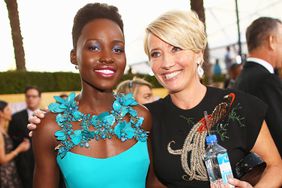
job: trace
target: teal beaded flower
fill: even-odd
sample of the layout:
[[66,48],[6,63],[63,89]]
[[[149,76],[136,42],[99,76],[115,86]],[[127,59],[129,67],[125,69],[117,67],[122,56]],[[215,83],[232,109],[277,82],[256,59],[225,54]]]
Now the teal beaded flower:
[[[138,105],[131,93],[124,95],[123,94],[115,95],[115,100],[113,103],[111,112],[104,112],[98,115],[84,114],[78,111],[78,106],[75,100],[75,93],[71,93],[66,99],[61,98],[57,96],[54,97],[56,101],[55,103],[51,103],[48,107],[50,111],[57,114],[56,119],[57,124],[63,128],[55,133],[57,140],[61,142],[56,148],[60,157],[63,158],[70,149],[78,145],[82,147],[90,147],[88,142],[92,139],[96,139],[97,141],[101,139],[111,139],[113,135],[119,138],[123,142],[129,139],[135,139],[139,141],[145,142],[148,136],[148,132],[142,129],[141,125],[142,125],[144,118],[142,117],[138,117],[137,111],[131,107]],[[71,122],[79,122],[80,122],[81,129],[77,130],[73,130]],[[130,120],[126,121],[124,117],[128,115]]]

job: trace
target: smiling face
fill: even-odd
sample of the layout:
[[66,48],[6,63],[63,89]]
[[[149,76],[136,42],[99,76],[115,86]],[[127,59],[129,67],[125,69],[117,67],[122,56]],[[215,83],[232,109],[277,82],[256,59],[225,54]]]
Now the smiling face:
[[71,52],[71,59],[72,63],[78,65],[83,85],[84,86],[90,86],[96,89],[103,91],[111,91],[123,75],[126,63],[124,48],[124,38],[123,33],[119,26],[114,22],[108,19],[95,19],[84,26],[82,30],[76,46],[76,49]]
[[199,82],[199,77],[197,73],[197,66],[196,62],[201,58],[201,53],[196,53],[190,50],[184,50],[178,47],[173,46],[165,42],[154,35],[149,33],[147,42],[148,44],[149,57],[152,69],[155,75],[158,80],[165,88],[169,90],[170,93],[174,93],[179,92],[191,86],[196,82]]

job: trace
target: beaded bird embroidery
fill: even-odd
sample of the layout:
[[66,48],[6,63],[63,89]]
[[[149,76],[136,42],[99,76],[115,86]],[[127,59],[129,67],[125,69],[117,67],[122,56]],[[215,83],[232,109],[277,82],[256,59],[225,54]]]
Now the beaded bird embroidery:
[[[137,111],[131,107],[138,105],[131,93],[124,95],[123,94],[115,95],[115,99],[112,105],[112,110],[109,112],[104,112],[98,115],[84,114],[78,110],[77,100],[75,102],[75,93],[71,93],[66,99],[56,96],[54,97],[56,101],[55,103],[51,103],[48,107],[51,112],[57,113],[56,120],[57,123],[62,129],[54,133],[57,139],[57,140],[61,142],[55,149],[58,150],[58,154],[62,159],[70,149],[78,145],[82,147],[90,147],[88,142],[92,139],[100,140],[111,139],[113,135],[118,138],[123,142],[129,139],[135,139],[139,141],[145,142],[148,136],[148,132],[142,129],[141,126],[143,122],[143,117],[138,117]],[[72,122],[80,122],[81,129],[73,130]],[[124,116],[129,116],[129,121],[125,120]]]

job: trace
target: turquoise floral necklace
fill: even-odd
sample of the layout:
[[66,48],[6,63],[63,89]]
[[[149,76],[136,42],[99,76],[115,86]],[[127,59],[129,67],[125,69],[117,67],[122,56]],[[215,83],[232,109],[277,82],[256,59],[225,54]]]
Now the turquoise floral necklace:
[[[84,114],[78,110],[78,106],[75,100],[75,93],[71,93],[66,99],[56,96],[54,97],[56,101],[55,103],[51,103],[48,107],[51,112],[57,113],[56,120],[57,123],[62,129],[55,133],[57,140],[61,142],[56,148],[60,157],[63,158],[70,149],[78,145],[82,147],[90,147],[88,142],[92,139],[100,140],[111,139],[114,135],[118,138],[123,142],[129,139],[135,139],[139,141],[145,142],[147,140],[148,132],[142,129],[141,126],[143,122],[143,117],[138,117],[137,111],[132,108],[132,106],[136,106],[138,104],[133,97],[131,93],[124,95],[123,94],[115,95],[115,99],[112,105],[112,110],[109,112],[104,112],[98,115]],[[81,129],[73,130],[72,122],[80,122]],[[127,121],[123,118],[128,115],[131,118]]]

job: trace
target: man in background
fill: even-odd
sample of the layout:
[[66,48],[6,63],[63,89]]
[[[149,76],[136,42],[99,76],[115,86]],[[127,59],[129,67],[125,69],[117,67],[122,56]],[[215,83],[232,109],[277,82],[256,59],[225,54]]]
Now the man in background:
[[235,88],[246,92],[256,96],[265,102],[268,106],[268,110],[266,116],[266,123],[281,155],[282,155],[282,84],[280,78],[274,72],[274,68],[282,68],[282,22],[278,19],[267,17],[261,17],[252,22],[250,26],[247,28],[246,37],[249,54],[249,56],[235,84]]
[[[29,136],[28,134],[29,132],[26,126],[28,123],[28,119],[32,116],[34,111],[38,109],[39,109],[41,98],[41,92],[37,87],[31,86],[29,86],[25,88],[25,99],[27,108],[14,114],[10,123],[9,130],[9,134],[11,138],[12,138],[14,143],[14,147],[16,147],[26,138],[27,138],[31,141]],[[21,180],[23,184],[24,188],[32,188],[33,175],[34,163],[34,159],[32,150],[31,146],[30,149],[26,152],[19,154],[16,159],[16,163],[18,172]]]

